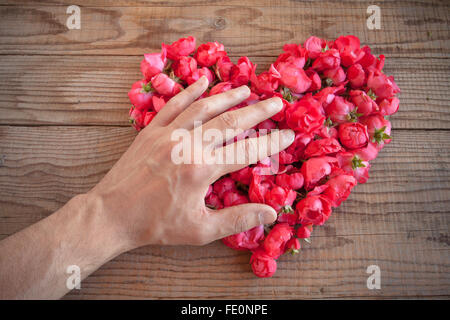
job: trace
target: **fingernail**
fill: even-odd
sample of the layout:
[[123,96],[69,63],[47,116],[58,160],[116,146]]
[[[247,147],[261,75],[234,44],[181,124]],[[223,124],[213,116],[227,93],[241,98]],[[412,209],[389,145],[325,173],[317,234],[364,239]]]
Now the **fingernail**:
[[282,143],[288,146],[294,142],[295,136],[295,132],[292,130],[288,129],[284,129],[280,131],[280,132]]
[[264,211],[259,213],[259,220],[261,225],[265,224],[269,224],[273,223],[276,219],[276,214],[273,210],[271,211]]
[[270,99],[270,104],[273,109],[277,111],[281,111],[282,107],[283,107],[283,103],[281,99],[277,97],[274,97]]

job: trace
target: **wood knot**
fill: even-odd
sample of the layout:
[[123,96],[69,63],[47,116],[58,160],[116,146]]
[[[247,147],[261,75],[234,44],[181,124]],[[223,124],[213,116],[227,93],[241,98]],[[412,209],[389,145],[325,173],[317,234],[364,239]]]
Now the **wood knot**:
[[213,24],[215,29],[220,30],[226,29],[225,28],[227,23],[226,22],[225,18],[221,17],[216,17],[214,20]]

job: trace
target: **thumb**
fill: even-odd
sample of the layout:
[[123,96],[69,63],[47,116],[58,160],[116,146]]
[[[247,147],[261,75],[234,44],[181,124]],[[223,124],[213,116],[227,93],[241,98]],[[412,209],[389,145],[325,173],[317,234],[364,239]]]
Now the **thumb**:
[[215,239],[219,239],[227,236],[245,231],[260,225],[273,223],[277,217],[275,210],[271,207],[265,204],[249,203],[230,207],[211,213],[211,224],[215,231]]

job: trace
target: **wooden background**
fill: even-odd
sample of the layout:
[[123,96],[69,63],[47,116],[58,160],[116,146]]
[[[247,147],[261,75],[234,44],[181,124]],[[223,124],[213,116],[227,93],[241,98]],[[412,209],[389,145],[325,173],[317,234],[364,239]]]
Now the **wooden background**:
[[[272,279],[258,279],[251,273],[248,253],[236,252],[217,242],[204,247],[144,247],[122,255],[105,265],[82,283],[82,289],[66,295],[68,299],[117,298],[266,298],[287,299],[310,298],[450,298],[449,220],[450,192],[450,109],[448,96],[450,88],[450,7],[448,1],[347,1],[339,0],[293,1],[247,0],[213,1],[151,0],[83,1],[1,1],[0,8],[0,239],[5,237],[49,215],[76,194],[87,191],[96,184],[125,150],[136,134],[127,122],[128,101],[127,92],[132,83],[140,78],[139,65],[143,53],[157,51],[162,41],[171,42],[182,36],[195,35],[200,42],[215,41],[223,42],[235,62],[240,55],[247,55],[263,69],[270,64],[286,42],[302,42],[311,35],[332,39],[342,34],[354,34],[380,54],[387,55],[385,72],[394,76],[402,90],[400,111],[392,118],[394,140],[373,163],[369,183],[356,187],[347,202],[339,208],[325,226],[316,230],[309,245],[297,256],[283,256]],[[66,8],[74,3],[81,6],[81,30],[68,30]],[[381,30],[367,30],[367,6],[377,4],[381,9]],[[366,268],[374,264],[381,268],[381,290],[368,290]]]

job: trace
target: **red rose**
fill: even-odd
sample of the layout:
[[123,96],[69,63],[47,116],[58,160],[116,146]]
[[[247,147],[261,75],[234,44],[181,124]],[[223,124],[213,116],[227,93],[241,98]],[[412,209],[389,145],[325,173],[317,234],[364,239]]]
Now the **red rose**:
[[210,42],[203,44],[198,47],[194,57],[197,61],[198,64],[205,67],[209,67],[215,64],[218,60],[220,58],[226,55],[223,44],[216,42]]
[[361,123],[367,126],[367,129],[371,142],[377,143],[378,147],[381,148],[386,144],[390,143],[391,139],[392,139],[390,135],[391,131],[391,125],[390,121],[386,119],[380,114],[375,114],[368,116],[360,118]]
[[348,173],[352,174],[356,179],[358,183],[366,183],[369,177],[369,172],[370,166],[369,162],[362,159],[354,153],[350,152],[342,152],[335,155],[339,163],[339,167]]
[[225,92],[232,89],[233,87],[231,83],[232,82],[220,82],[217,84],[212,88],[211,89],[209,93],[210,96],[221,93]]
[[191,85],[203,76],[205,76],[208,80],[208,81],[210,85],[213,81],[214,79],[214,75],[207,67],[203,67],[198,69],[197,69],[192,72],[191,76],[187,78],[187,81],[188,85]]
[[318,157],[322,156],[336,153],[342,150],[342,148],[339,142],[334,138],[326,138],[324,139],[320,139],[313,141],[309,143],[304,152],[304,157],[308,158],[313,157]]
[[312,68],[316,70],[317,71],[323,71],[327,69],[334,69],[339,67],[340,65],[341,60],[339,54],[339,52],[335,49],[331,49],[320,53],[318,58],[313,62]]
[[347,36],[341,36],[334,41],[334,46],[339,52],[341,58],[341,62],[343,66],[348,67],[354,64],[360,60],[366,53],[360,48],[360,40],[356,37],[352,35]]
[[281,187],[290,189],[294,190],[298,190],[299,189],[303,186],[304,182],[304,180],[303,176],[300,172],[296,172],[290,174],[284,173],[276,175],[275,180],[276,184]]
[[357,107],[357,113],[364,115],[368,115],[373,113],[377,111],[378,107],[375,101],[370,97],[363,91],[359,90],[351,90],[349,93],[349,98]]
[[298,238],[302,239],[306,239],[310,238],[312,230],[312,225],[305,225],[298,228],[296,234]]
[[264,240],[262,246],[267,254],[273,258],[277,259],[280,255],[284,253],[285,249],[285,245],[288,240],[290,240],[293,235],[293,228],[289,224],[285,223],[278,223],[271,229],[269,233]]
[[236,250],[253,250],[259,247],[261,242],[264,238],[264,228],[262,224],[249,230],[236,234],[226,237],[222,239],[223,243],[229,247]]
[[146,112],[144,117],[143,124],[145,126],[149,125],[150,123],[156,115],[157,113],[153,111],[149,112]]
[[371,142],[369,142],[366,147],[358,149],[353,150],[353,152],[365,161],[370,161],[376,158],[379,152],[379,149],[377,143]]
[[307,76],[308,76],[311,81],[311,84],[309,88],[308,87],[308,92],[314,92],[320,89],[321,89],[322,83],[321,79],[318,73],[316,72],[311,68],[305,71]]
[[344,147],[351,149],[363,148],[366,147],[369,141],[369,137],[366,126],[360,123],[355,123],[351,122],[349,123],[345,123],[340,125],[338,131],[340,141]]
[[311,59],[315,59],[319,56],[322,51],[326,46],[326,41],[317,37],[313,36],[311,36],[305,41],[304,46],[308,51],[308,55]]
[[390,98],[401,91],[396,84],[392,76],[389,77],[380,71],[376,70],[370,72],[367,81],[367,85],[374,93],[378,98],[383,99]]
[[384,116],[391,115],[397,112],[399,107],[399,100],[397,97],[393,97],[391,98],[383,99],[379,104],[379,109],[380,113]]
[[244,204],[249,202],[248,197],[239,192],[235,191],[228,191],[223,194],[223,201],[224,207],[236,206],[237,205]]
[[316,184],[325,177],[331,173],[333,167],[337,166],[337,159],[332,157],[324,156],[322,157],[312,158],[304,162],[301,168],[301,172],[304,178],[304,187],[309,190],[313,189]]
[[325,107],[326,114],[330,119],[334,123],[344,123],[349,121],[353,121],[357,120],[358,113],[356,112],[354,104],[340,96],[336,96],[333,100],[329,105]]
[[276,212],[280,212],[282,208],[288,207],[288,208],[292,205],[296,198],[296,193],[294,190],[277,186],[275,186],[265,193],[265,203],[269,205],[274,208]]
[[216,64],[216,73],[217,73],[220,80],[221,81],[230,81],[231,68],[232,69],[234,65],[228,56],[224,56],[219,58]]
[[252,169],[249,167],[245,167],[241,169],[230,174],[231,178],[236,181],[246,185],[249,185],[251,181],[252,177]]
[[254,66],[250,60],[246,57],[240,57],[236,65],[234,65],[231,69],[230,75],[230,79],[234,86],[236,86],[247,85],[249,82]]
[[180,59],[181,57],[188,56],[195,51],[196,41],[195,37],[190,36],[186,38],[181,38],[170,45],[164,44],[163,42],[162,47],[166,49],[168,58],[174,60]]
[[224,208],[224,206],[221,199],[219,197],[216,192],[212,192],[205,198],[205,202],[206,204],[214,209],[219,210],[223,208]]
[[151,83],[154,89],[159,93],[168,97],[171,97],[175,95],[181,91],[182,87],[181,85],[170,78],[165,74],[164,73],[160,73],[151,79]]
[[376,69],[381,71],[384,65],[385,58],[384,55],[380,55],[379,59],[378,59],[373,55],[371,53],[371,49],[367,46],[366,46],[362,48],[365,54],[359,62],[361,65],[365,70],[372,69]]
[[216,181],[213,185],[213,189],[216,194],[221,198],[223,199],[224,196],[226,192],[230,191],[237,192],[237,187],[236,189],[235,181],[229,177],[225,177],[221,179]]
[[297,238],[291,238],[286,244],[286,251],[292,253],[290,254],[294,254],[299,253],[299,252],[301,248],[300,240]]
[[305,57],[300,55],[294,56],[289,53],[285,53],[280,55],[274,65],[280,75],[280,80],[281,84],[288,88],[288,89],[294,93],[303,93],[307,91],[310,86],[312,82],[305,72],[303,68],[305,64]]
[[264,278],[265,277],[270,277],[276,272],[277,266],[276,261],[261,249],[256,249],[253,253],[250,260],[253,272],[256,276]]
[[322,195],[326,197],[330,200],[332,207],[338,207],[341,203],[341,202],[346,200],[350,193],[352,189],[357,183],[356,179],[351,175],[345,174],[341,174],[343,175],[338,175],[334,177],[327,181],[325,185],[329,186],[323,191]]
[[323,124],[325,117],[322,113],[320,103],[316,100],[312,98],[308,99],[308,95],[299,100],[288,108],[287,108],[285,113],[288,126],[292,129],[298,131],[305,133],[311,133],[320,128]]
[[272,64],[269,71],[264,72],[257,76],[255,72],[256,70],[256,66],[253,68],[250,79],[252,88],[255,91],[260,94],[273,94],[275,90],[277,90],[279,85],[280,77],[281,77],[278,71],[277,71]]
[[161,72],[162,72],[165,66],[167,61],[166,54],[166,50],[164,47],[161,52],[162,53],[144,54],[144,58],[141,63],[141,71],[147,81],[150,81],[152,77]]
[[186,80],[191,76],[193,72],[197,70],[197,64],[196,60],[191,57],[187,56],[181,56],[180,59],[173,62],[172,67],[176,76],[184,80]]
[[311,195],[313,196],[308,196],[297,203],[296,210],[298,211],[299,221],[300,223],[304,224],[323,225],[329,217],[332,211],[330,203],[328,199],[321,195]]
[[145,116],[142,111],[141,111],[133,106],[129,111],[129,120],[130,122],[137,131],[140,131],[144,126],[144,118]]
[[360,88],[365,85],[366,79],[365,71],[364,71],[363,67],[359,64],[355,64],[348,68],[347,73],[347,77],[350,83],[353,88]]
[[128,98],[129,96],[130,101],[135,107],[141,111],[145,111],[152,107],[152,98],[153,94],[152,89],[150,83],[144,80],[140,80],[133,84],[131,89],[128,93]]
[[163,108],[166,103],[164,97],[158,97],[157,95],[153,95],[152,100],[153,107],[156,112],[158,112]]

